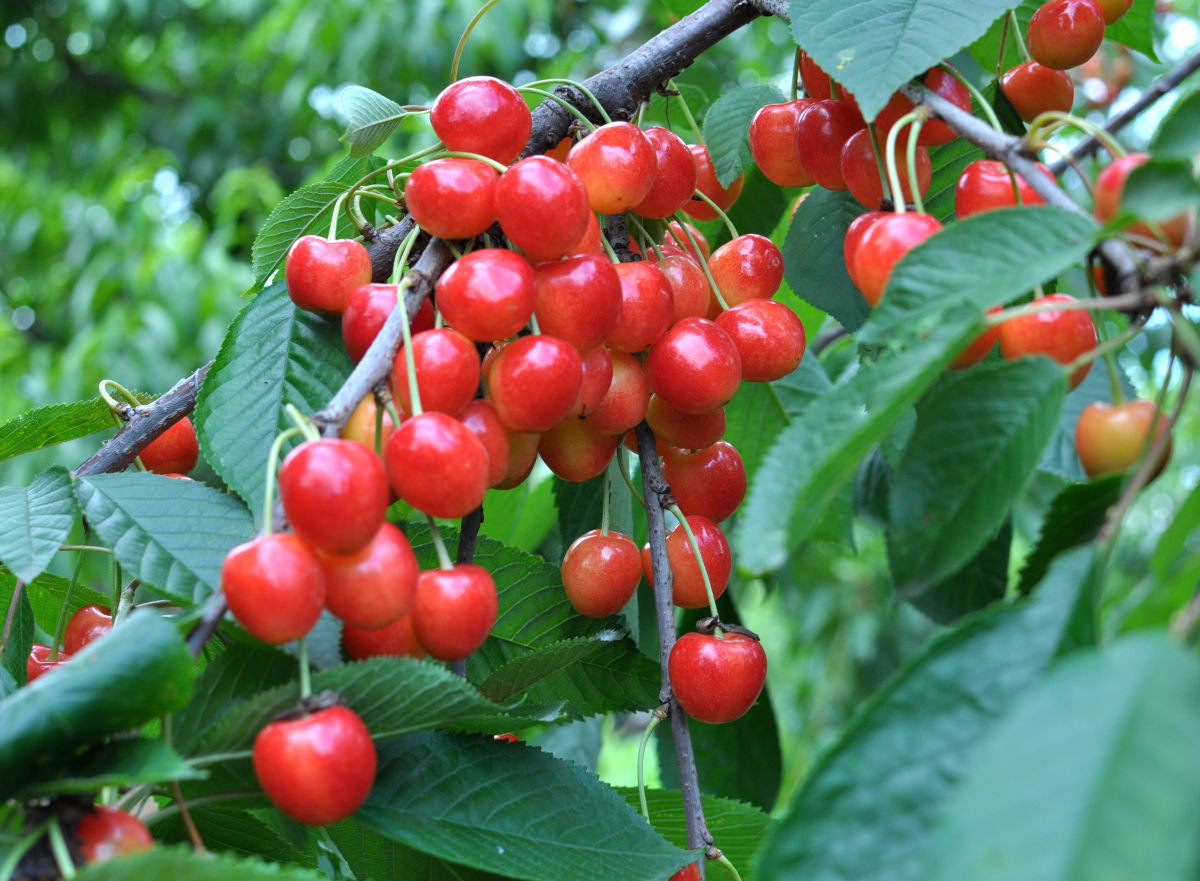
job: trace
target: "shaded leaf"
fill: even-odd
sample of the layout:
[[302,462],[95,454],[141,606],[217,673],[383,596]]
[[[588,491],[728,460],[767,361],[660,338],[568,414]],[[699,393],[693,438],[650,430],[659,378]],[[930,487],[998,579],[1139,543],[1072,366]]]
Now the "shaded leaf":
[[851,223],[867,210],[848,192],[835,192],[817,188],[807,194],[795,212],[782,249],[786,282],[798,297],[830,315],[849,331],[857,332],[872,310],[850,279],[845,266],[844,247],[845,232]]
[[733,90],[722,95],[709,109],[704,121],[703,134],[718,180],[722,187],[728,187],[738,175],[753,164],[748,139],[750,122],[758,109],[768,104],[783,103],[787,98],[773,85],[763,84]]
[[1192,174],[1192,157],[1185,159],[1162,159],[1155,157],[1132,171],[1127,178],[1121,204],[1122,211],[1151,222],[1162,221],[1200,205],[1200,188]]
[[[741,235],[753,233],[772,238],[791,203],[789,192],[766,178],[756,165],[749,165],[744,172],[744,183],[741,195],[726,213]],[[714,250],[733,238],[725,225],[721,223],[714,234],[709,233],[709,241]]]
[[968,614],[979,610],[1004,598],[1006,593],[1013,534],[1011,519],[1007,519],[994,538],[985,545],[976,556],[961,569],[910,600],[913,605],[939,624],[951,624]]
[[1021,571],[1018,591],[1027,595],[1043,577],[1053,559],[1065,551],[1091,541],[1095,538],[1103,524],[1108,510],[1118,499],[1124,479],[1124,475],[1115,475],[1088,483],[1068,485],[1055,497],[1043,522],[1037,543],[1025,561]]
[[104,786],[126,787],[139,784],[191,779],[203,776],[203,772],[194,769],[165,742],[157,739],[138,738],[130,740],[116,740],[91,748],[27,782],[19,796],[23,798],[54,794],[98,792]]
[[[268,809],[248,810],[231,808],[222,803],[189,805],[189,814],[206,848],[219,851],[228,851],[240,856],[259,857],[278,862],[298,864],[307,868],[318,868],[318,858],[289,841],[259,817],[260,813],[274,813]],[[164,817],[161,812],[147,817],[147,824],[157,841],[168,844],[190,844],[190,836],[178,812]]]
[[348,85],[340,92],[340,102],[348,120],[348,129],[339,141],[351,144],[350,156],[355,158],[369,156],[389,138],[400,122],[408,113],[394,101],[372,90],[356,85]]
[[[27,680],[27,663],[34,641],[35,619],[27,591],[23,590],[22,594],[13,613],[7,642],[5,643],[2,660],[4,669],[18,687],[25,685]],[[1,607],[7,612],[11,607],[12,587],[7,592],[7,602]]]
[[105,863],[93,863],[80,870],[76,877],[80,881],[125,881],[135,878],[139,881],[326,881],[327,876],[319,872],[294,866],[285,866],[253,859],[239,859],[227,853],[209,854],[194,854],[190,848],[157,848],[145,852],[118,858]]
[[61,466],[51,466],[35,476],[28,487],[0,487],[0,522],[4,525],[0,532],[0,560],[22,580],[31,582],[45,569],[69,534],[75,519],[76,504],[69,472]]
[[359,822],[352,819],[327,827],[331,838],[358,877],[375,881],[490,881],[500,876],[454,864],[391,840]]
[[483,503],[485,515],[481,533],[513,547],[532,553],[540,546],[556,522],[557,515],[552,480],[543,480],[531,488],[530,480],[511,490],[489,490]]
[[1193,161],[1200,152],[1200,92],[1191,92],[1178,100],[1160,124],[1149,145],[1149,150],[1156,159]]

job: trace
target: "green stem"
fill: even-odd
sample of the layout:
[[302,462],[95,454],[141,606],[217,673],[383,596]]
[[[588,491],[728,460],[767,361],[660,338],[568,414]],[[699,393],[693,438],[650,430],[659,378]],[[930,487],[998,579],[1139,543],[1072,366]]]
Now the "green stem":
[[698,196],[714,210],[724,222],[731,235],[731,237],[735,239],[739,237],[738,231],[724,210],[721,209],[711,198],[698,189],[694,191],[694,196]]
[[619,465],[619,469],[623,478],[633,497],[643,509],[646,507],[643,499],[634,484],[628,472],[627,452],[623,442],[617,446],[617,456]]
[[382,457],[382,445],[383,419],[385,411],[383,404],[377,397],[375,400],[376,407],[375,420],[375,451],[378,456]]
[[716,862],[720,863],[732,876],[737,881],[741,881],[741,877],[733,865],[723,853],[717,858]]
[[639,745],[637,764],[637,771],[639,802],[642,814],[648,821],[650,817],[645,791],[644,772],[644,755],[647,744],[651,736],[663,719],[659,714],[662,710],[660,706],[653,714],[644,732]]
[[98,546],[82,545],[64,545],[59,548],[59,552],[79,551],[80,552],[93,552],[107,554],[112,554],[111,549]]
[[532,335],[541,335],[540,326],[534,313],[530,315],[529,325]]
[[518,92],[527,92],[535,94],[558,103],[575,116],[587,126],[590,131],[594,131],[596,127],[581,111],[565,99],[558,95],[545,90],[526,86],[518,88]]
[[798,46],[794,57],[793,74],[791,82],[790,100],[794,101],[798,98],[800,78],[800,62],[802,50]]
[[201,755],[189,760],[189,764],[194,767],[203,767],[208,765],[231,761],[243,760],[251,758],[253,754],[252,750],[246,750],[244,751],[239,751]]
[[273,521],[272,510],[274,502],[276,475],[282,445],[288,440],[301,434],[300,428],[293,427],[281,432],[275,439],[269,451],[263,501],[262,516],[260,526],[263,537],[270,536],[273,532]]
[[61,829],[57,815],[49,821],[48,832],[50,847],[61,876],[69,881],[75,878],[76,874],[75,867]]
[[654,250],[657,257],[660,261],[664,259],[662,250],[655,240],[648,232],[640,221],[633,214],[627,214],[627,218],[639,232],[644,243]]
[[303,415],[295,405],[290,403],[284,406],[285,412],[289,417],[293,424],[300,432],[304,437],[306,441],[316,441],[320,439],[320,435],[317,429],[308,418]]
[[1008,15],[1004,16],[1000,39],[995,78],[998,87],[1004,71],[1004,58],[1008,34],[1010,27],[1010,19]]
[[602,536],[609,536],[610,516],[610,482],[609,469],[605,468],[604,475],[602,493],[602,517],[600,531]]
[[[99,393],[112,412],[115,424],[119,428],[123,428],[125,423],[116,413],[118,403],[112,398],[107,389],[108,384],[114,386],[130,405],[136,408],[142,404],[125,387],[113,380],[105,379],[99,383]],[[138,472],[147,472],[140,455],[134,457],[134,464]]]
[[598,113],[602,117],[606,123],[611,123],[612,119],[604,107],[595,95],[581,83],[569,79],[557,78],[547,78],[527,84],[521,88],[535,87],[546,84],[564,84],[569,85],[577,89],[581,92],[592,102]]
[[[1117,369],[1112,357],[1112,353],[1142,332],[1146,322],[1140,321],[1133,324],[1123,332],[1106,341],[1101,333],[1101,344],[1084,353],[1064,367],[1064,371],[1069,375],[1079,368],[1101,357],[1105,359],[1111,385],[1112,403],[1118,406],[1124,403],[1124,395],[1120,385]],[[1092,317],[1099,330],[1104,323],[1102,316],[1096,315]]]
[[497,161],[483,155],[469,152],[459,151],[445,151],[445,158],[459,158],[468,159],[485,163],[501,174],[509,167]]
[[353,187],[337,197],[331,217],[329,232],[327,238],[332,241],[336,239],[337,235],[337,230],[338,218],[342,210],[344,203],[353,191]]
[[[413,417],[423,414],[416,374],[415,359],[412,349],[412,338],[410,324],[406,316],[402,323],[403,346],[410,399],[410,412]],[[401,293],[409,286],[411,275],[401,280],[400,287]],[[402,308],[398,302],[397,308]]]
[[901,117],[892,127],[889,131],[886,143],[885,156],[891,188],[894,198],[895,213],[904,214],[907,210],[898,170],[895,149],[899,132],[905,125],[915,122],[918,115],[914,112]]
[[[717,285],[706,260],[702,260],[702,252],[684,217],[680,212],[676,212],[675,216],[679,222],[680,226],[691,245],[697,261],[704,272],[712,290],[722,309],[726,311],[730,308]],[[668,229],[677,242],[682,243],[673,229],[668,225]]]
[[621,262],[619,257],[613,248],[607,236],[606,232],[602,227],[601,232],[601,242],[612,264],[617,264]]
[[952,76],[967,89],[986,116],[996,132],[1004,134],[1004,130],[994,110],[980,91],[959,72],[953,65],[943,62],[938,66]]
[[677,518],[687,537],[700,570],[708,599],[711,613],[713,617],[718,617],[716,602],[707,569],[694,534],[686,518],[677,505],[671,505],[668,510]]
[[50,821],[46,822],[36,827],[4,851],[4,859],[0,863],[0,881],[9,881],[15,871],[23,856],[48,832]]
[[1031,143],[1040,138],[1045,138],[1055,129],[1068,126],[1076,128],[1099,141],[1112,156],[1120,158],[1126,155],[1126,151],[1116,139],[1100,126],[1067,112],[1050,110],[1039,114],[1032,122],[1025,139]]
[[300,699],[303,701],[311,696],[311,673],[308,661],[307,640],[307,635],[299,640],[298,649],[299,672],[300,684]]
[[683,112],[696,140],[696,144],[701,145],[705,143],[699,127],[681,91],[677,89],[672,80],[668,80],[667,85],[668,89],[678,92],[677,97]]
[[879,145],[875,126],[872,122],[867,128],[881,183],[884,198],[891,201],[891,189],[889,184],[888,177]]
[[453,57],[450,73],[450,83],[456,82],[460,61],[467,39],[477,24],[488,11],[500,1],[498,0],[489,0],[470,20],[459,40]]
[[[393,263],[393,271],[389,280],[389,284],[398,284],[407,268],[407,263],[421,229],[415,225],[402,242]],[[400,291],[397,291],[397,308],[403,302]]]
[[439,567],[444,571],[453,571],[454,565],[449,556],[437,525],[433,517],[427,514],[426,516],[439,561]]
[[55,632],[48,660],[53,661],[57,660],[63,636],[70,611],[70,604],[73,592],[79,579],[83,562],[83,553],[81,552],[78,557],[77,562],[67,588],[56,624]]
[[1015,9],[1008,12],[1009,29],[1025,64],[1033,60],[1031,55],[1025,43],[1016,14]]
[[924,121],[919,117],[910,125],[910,130],[907,149],[907,167],[913,203],[917,214],[924,215],[925,211],[916,168],[916,152],[919,133]]
[[120,567],[116,560],[115,555],[109,557],[110,583],[110,614],[114,613],[119,607],[121,584],[121,578]]

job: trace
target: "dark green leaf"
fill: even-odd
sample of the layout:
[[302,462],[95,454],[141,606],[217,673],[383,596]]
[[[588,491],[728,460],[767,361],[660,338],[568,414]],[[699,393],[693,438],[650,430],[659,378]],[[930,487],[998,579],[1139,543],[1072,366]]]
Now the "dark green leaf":
[[[40,449],[114,428],[116,424],[111,410],[103,400],[97,398],[92,400],[44,406],[18,416],[0,426],[0,461]],[[152,401],[154,396],[135,392],[135,397],[144,402]]]
[[0,700],[7,697],[16,691],[19,685],[8,670],[4,666],[0,665]]
[[1115,475],[1088,483],[1068,485],[1055,497],[1043,522],[1037,543],[1022,567],[1018,590],[1023,594],[1028,594],[1042,578],[1055,557],[1067,550],[1091,541],[1095,538],[1103,524],[1108,510],[1118,499],[1124,479],[1124,475]]
[[[206,848],[219,851],[228,851],[237,856],[259,857],[278,862],[298,864],[308,868],[317,868],[318,861],[315,855],[297,846],[261,819],[260,815],[270,816],[275,813],[270,809],[248,810],[232,808],[223,803],[189,805],[189,814]],[[189,834],[178,812],[165,816],[160,813],[148,817],[147,824],[157,841],[168,844],[190,843]]]
[[787,100],[774,85],[765,84],[732,90],[721,96],[709,109],[704,121],[704,141],[708,148],[719,183],[727,188],[738,175],[753,164],[748,139],[750,123],[757,110],[768,104],[782,103]]
[[798,297],[830,315],[851,332],[857,331],[871,312],[871,308],[850,279],[845,267],[844,240],[847,227],[867,210],[847,192],[835,192],[818,188],[808,193],[795,212],[782,250],[787,283]]
[[[44,573],[24,588],[32,609],[33,621],[47,633],[53,633],[70,583],[67,579],[48,573]],[[84,605],[93,604],[108,608],[112,598],[77,583],[71,594],[68,614],[72,614]],[[0,568],[0,608],[7,608],[16,579],[14,575],[6,570]]]
[[230,854],[194,854],[190,848],[158,848],[130,856],[121,857],[105,863],[92,863],[75,875],[78,881],[190,881],[327,881],[327,876],[314,870],[251,859],[238,859]]
[[1149,560],[1150,568],[1159,579],[1166,579],[1180,555],[1191,549],[1189,539],[1200,523],[1200,486],[1196,486],[1178,507],[1171,523],[1162,534]]
[[541,732],[529,738],[527,742],[560,759],[572,762],[596,774],[603,742],[603,729],[604,717],[597,715],[586,718],[546,728]]
[[347,131],[340,140],[351,144],[351,158],[367,157],[387,140],[407,113],[402,107],[390,99],[369,89],[356,85],[348,85],[340,92],[340,101],[348,120]]
[[1154,47],[1154,18],[1156,7],[1156,0],[1134,0],[1132,8],[1116,22],[1106,27],[1105,39],[1119,43],[1144,54],[1152,61],[1158,62]]
[[194,769],[162,740],[139,738],[131,740],[117,740],[93,747],[80,755],[69,758],[65,763],[51,768],[25,784],[19,797],[26,798],[54,794],[98,792],[104,786],[130,786],[139,784],[191,779],[203,776],[203,772]]
[[[741,195],[727,213],[731,221],[741,234],[755,233],[771,238],[791,203],[790,193],[767,179],[755,165],[750,165],[744,172],[744,183]],[[714,250],[733,238],[723,223],[718,226],[716,235],[709,234],[709,240]]]
[[1011,519],[1005,522],[992,540],[988,542],[978,554],[960,570],[912,599],[912,604],[936,622],[942,624],[951,624],[966,615],[979,610],[1004,598],[1007,587],[1013,535]]
[[484,502],[485,517],[481,529],[481,533],[513,547],[532,553],[540,546],[556,522],[557,514],[552,480],[544,480],[531,487],[529,480],[511,490],[489,490]]
[[1194,160],[1200,151],[1200,92],[1192,92],[1178,100],[1159,126],[1150,143],[1149,150],[1156,159],[1190,161]]
[[1127,179],[1121,205],[1122,211],[1151,222],[1162,221],[1200,205],[1200,188],[1192,174],[1192,159],[1160,159],[1155,157],[1132,171]]
[[[26,587],[22,594],[13,613],[8,639],[4,646],[3,657],[3,668],[18,686],[24,686],[27,680],[27,663],[34,640],[35,619]],[[6,593],[6,603],[1,607],[7,612],[11,605],[12,587]]]
[[96,535],[114,554],[127,573],[186,607],[201,601],[220,586],[220,570],[227,551],[252,537],[253,523],[248,510],[235,498],[198,482],[177,480],[147,473],[132,472],[79,478],[76,490],[83,511]]
[[374,881],[494,881],[499,881],[500,876],[451,863],[391,840],[355,820],[348,820],[328,827],[328,832],[341,853],[359,878]]
[[0,487],[0,522],[5,526],[0,531],[0,561],[25,582],[32,581],[44,570],[69,534],[74,522],[76,506],[70,474],[62,466],[53,466],[37,474],[28,487]]

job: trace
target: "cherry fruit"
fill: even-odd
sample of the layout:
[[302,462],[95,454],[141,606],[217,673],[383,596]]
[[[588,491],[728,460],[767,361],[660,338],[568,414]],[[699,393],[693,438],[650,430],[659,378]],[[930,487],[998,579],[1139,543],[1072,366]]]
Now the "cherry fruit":
[[642,574],[640,552],[631,538],[615,531],[603,536],[600,530],[593,530],[574,540],[565,554],[561,569],[564,586],[569,600],[577,612],[588,617],[601,618],[616,614],[626,605],[636,590]]
[[861,284],[858,279],[855,269],[858,250],[868,230],[878,221],[885,217],[891,216],[890,212],[870,211],[855,218],[848,227],[844,239],[843,249],[845,267],[854,285],[861,290]]
[[449,151],[480,154],[507,166],[520,155],[530,136],[532,125],[531,112],[518,91],[507,83],[491,77],[477,76],[456,81],[441,92],[432,104],[430,122],[436,134]]
[[420,164],[412,173],[404,192],[406,204],[413,218],[424,231],[443,239],[469,239],[487,230],[496,220],[496,188],[499,176],[489,164],[470,159],[446,158]]
[[92,642],[110,633],[113,628],[113,619],[109,610],[98,605],[91,604],[80,607],[69,619],[64,632],[62,648],[69,655],[73,655]]
[[743,234],[717,249],[707,261],[708,267],[713,279],[725,300],[731,306],[753,299],[770,299],[776,294],[783,280],[784,265],[781,252],[767,237],[756,234]]
[[[373,393],[367,393],[352,413],[340,435],[342,439],[359,443],[373,452],[376,451],[376,428],[377,404]],[[380,452],[385,448],[395,428],[391,415],[385,410],[382,417],[379,447]]]
[[656,159],[656,174],[647,195],[632,210],[640,216],[658,219],[669,217],[690,204],[698,182],[697,166],[692,152],[682,139],[666,128],[650,127],[643,133],[654,151]]
[[296,306],[307,311],[341,314],[354,291],[360,286],[371,282],[373,271],[369,254],[363,245],[351,239],[329,240],[317,235],[305,235],[296,240],[289,249],[285,264],[285,279],[289,295]]
[[766,178],[783,187],[805,187],[814,185],[815,181],[803,167],[797,145],[798,137],[798,121],[801,114],[814,101],[810,97],[781,104],[768,104],[758,110],[752,119],[749,130],[749,147],[755,162]]
[[737,391],[742,377],[740,356],[733,341],[719,325],[705,319],[687,318],[672,327],[651,349],[646,361],[646,373],[651,387],[656,395],[687,413],[696,414],[705,413],[724,406]]
[[584,254],[595,254],[606,255],[601,240],[601,232],[597,216],[589,210],[587,229],[582,239],[568,252],[568,256],[572,256]]
[[199,457],[199,446],[196,432],[191,419],[185,416],[169,428],[142,450],[139,457],[148,471],[162,475],[174,474],[185,475],[195,468]]
[[[1126,156],[1114,159],[1097,175],[1094,188],[1095,215],[1101,222],[1106,222],[1119,214],[1127,180],[1134,169],[1146,163],[1151,157],[1145,153],[1133,153]],[[1187,214],[1181,214],[1163,221],[1157,225],[1170,244],[1177,248],[1182,245],[1187,233]],[[1128,232],[1148,238],[1157,238],[1153,230],[1144,223],[1134,223],[1127,228]]]
[[751,382],[771,382],[790,374],[800,365],[806,346],[806,338],[802,322],[792,310],[782,303],[772,300],[754,299],[745,301],[718,315],[714,322],[728,334],[738,351],[742,367],[742,379]]
[[657,171],[657,158],[655,148],[639,128],[631,123],[618,121],[602,125],[576,143],[569,154],[568,163],[586,186],[590,210],[604,214],[619,214],[640,204],[651,191]]
[[391,438],[385,451],[386,470],[393,490],[405,501],[418,510],[436,517],[455,519],[462,517],[479,507],[487,491],[490,467],[488,451],[472,431],[456,419],[440,412],[426,412],[403,422]]
[[856,132],[864,128],[862,116],[846,101],[820,100],[812,103],[803,110],[797,123],[798,137],[797,141],[800,159],[804,168],[819,185],[830,190],[840,191],[848,189],[843,175],[841,157],[844,146]]
[[586,421],[594,430],[602,434],[619,435],[633,428],[645,418],[650,398],[650,386],[642,365],[633,355],[614,351],[611,355],[612,375],[611,382],[600,402],[585,414]]
[[53,661],[49,659],[52,647],[34,643],[26,663],[27,682],[30,683],[69,660],[69,655],[60,647],[57,658]]
[[618,325],[622,311],[621,279],[606,256],[596,253],[572,256],[560,261],[540,263],[534,269],[536,280],[536,306],[534,312],[542,333],[567,341],[582,352],[593,349],[605,341]]
[[[697,173],[696,189],[713,201],[723,211],[728,211],[740,195],[744,185],[744,174],[740,175],[727,187],[723,187],[719,181],[707,147],[703,145],[689,145],[689,149],[695,162]],[[694,196],[683,209],[684,213],[696,220],[704,221],[717,219],[717,213],[709,204]]]
[[504,477],[496,485],[496,489],[510,489],[520,485],[528,477],[536,463],[540,437],[538,433],[515,432],[509,431],[510,452]]
[[578,176],[569,166],[544,156],[533,156],[516,163],[500,176],[495,195],[497,215],[503,233],[533,261],[555,260],[571,252],[584,237],[588,229],[589,206],[587,190]]
[[1001,88],[1010,102],[1024,121],[1031,122],[1038,116],[1047,111],[1071,112],[1074,101],[1074,85],[1069,72],[1044,66],[1034,61],[1015,66],[1001,77]]
[[[984,212],[1018,205],[1013,184],[1014,178],[1021,197],[1021,204],[1025,206],[1045,205],[1044,201],[1021,175],[1011,174],[1002,162],[984,159],[970,163],[959,177],[955,192],[955,214],[959,220]],[[1039,163],[1039,168],[1053,181],[1050,171]]]
[[416,594],[410,615],[414,633],[429,655],[443,661],[459,660],[473,653],[487,637],[495,621],[498,609],[498,597],[492,576],[483,567],[473,564],[458,564],[451,570],[438,569],[422,572],[419,577]]
[[405,535],[393,524],[384,521],[370,543],[356,553],[348,555],[318,554],[326,584],[326,608],[339,619],[354,627],[371,629],[387,626],[407,613],[412,601],[419,569],[416,558]]
[[[456,415],[475,397],[480,382],[480,363],[478,353],[472,341],[455,329],[441,328],[426,331],[411,337],[418,392],[422,409]],[[408,379],[408,365],[405,350],[402,346],[393,362],[392,383],[396,402],[404,414],[410,415],[412,411]]]
[[1132,7],[1134,0],[1096,0],[1102,11],[1107,24],[1113,24],[1127,13]]
[[[967,113],[972,112],[972,100],[969,90],[951,74],[938,66],[926,73],[922,79],[925,88],[938,95]],[[898,120],[912,111],[914,106],[910,100],[897,92],[875,119],[881,146]],[[918,135],[917,145],[926,147],[946,144],[957,138],[957,133],[942,121],[930,120],[923,124]],[[906,149],[910,131],[908,124],[897,134],[897,150]]]
[[856,254],[854,275],[857,279],[859,288],[870,305],[874,306],[878,304],[890,279],[894,267],[910,250],[942,229],[942,225],[935,217],[908,212],[904,214],[894,214],[879,220],[870,227],[861,240]]
[[455,261],[439,279],[436,291],[438,307],[449,325],[472,340],[485,342],[514,336],[528,323],[537,299],[534,270],[524,258],[512,251],[504,249],[480,249],[472,252]]
[[673,291],[667,278],[657,266],[645,261],[615,265],[620,284],[622,299],[620,318],[616,327],[605,342],[612,349],[629,353],[638,352],[656,343],[670,328],[674,308]]
[[767,664],[766,654],[757,640],[737,633],[727,633],[720,637],[692,632],[680,637],[671,650],[668,666],[673,693],[681,708],[692,718],[711,724],[731,723],[746,713],[758,698],[766,682]]
[[568,412],[567,417],[584,417],[594,411],[604,398],[612,384],[613,376],[613,363],[611,355],[607,349],[602,346],[598,346],[582,356],[583,372],[583,382],[575,402]]
[[379,656],[424,658],[426,653],[413,632],[410,615],[406,614],[392,624],[376,629],[364,629],[347,626],[343,627],[342,639],[347,655],[356,661]]
[[701,881],[701,876],[698,864],[693,863],[680,870],[669,878],[668,881]]
[[[982,361],[990,352],[997,342],[1000,330],[998,325],[989,328],[982,333],[958,355],[951,364],[949,369],[954,370],[966,369]],[[1001,306],[992,306],[987,311],[988,315],[996,314],[1003,310]]]
[[672,289],[673,310],[671,320],[672,325],[687,317],[703,317],[707,315],[712,297],[711,289],[704,271],[688,256],[679,253],[664,257],[655,264],[667,279]]
[[301,444],[286,457],[279,470],[280,497],[289,523],[296,534],[312,547],[334,554],[356,553],[370,542],[383,522],[389,502],[387,476],[380,458],[372,451],[361,444],[340,439],[324,439]]
[[[1000,325],[999,342],[1004,359],[1011,360],[1025,356],[1043,354],[1065,366],[1095,347],[1097,342],[1096,326],[1086,311],[1080,310],[1042,312],[1013,318]],[[1066,294],[1052,294],[1035,300],[1035,304],[1070,303],[1076,299]],[[1068,384],[1072,390],[1081,383],[1092,366],[1091,361],[1072,373]]]
[[582,359],[578,351],[568,342],[545,335],[533,335],[516,339],[502,350],[490,370],[488,381],[492,401],[503,424],[512,431],[539,432],[548,430],[569,412],[582,387]]
[[680,410],[655,394],[647,406],[646,420],[658,441],[669,446],[687,449],[700,449],[711,446],[721,438],[725,431],[727,423],[726,416],[723,408],[700,414],[690,414]]
[[301,638],[311,630],[323,609],[326,596],[325,578],[316,553],[298,536],[287,533],[276,533],[254,539],[232,549],[225,558],[221,574],[222,588],[231,613],[253,637],[269,644],[280,644]]
[[1105,35],[1105,16],[1096,0],[1047,0],[1033,15],[1026,30],[1026,40],[1030,54],[1043,66],[1059,70],[1066,70],[1081,65],[1092,57],[1100,47]]
[[[691,224],[687,223],[682,225],[676,221],[670,221],[664,234],[663,241],[663,247],[677,248],[699,264],[708,260],[711,254],[711,250],[706,237],[701,231]],[[696,246],[693,246],[688,234],[695,240]]]
[[102,805],[96,805],[93,810],[79,821],[74,834],[78,840],[80,852],[88,863],[103,863],[116,858],[148,850],[154,846],[154,839],[145,825],[138,819],[125,811]]
[[598,432],[586,419],[569,418],[563,420],[540,436],[538,450],[541,459],[552,472],[568,482],[579,483],[592,479],[602,474],[613,457],[621,437]]
[[[688,538],[680,524],[667,537],[666,544],[669,562],[674,576],[673,603],[684,608],[700,608],[708,605],[708,598],[701,572]],[[684,515],[695,536],[712,588],[714,599],[719,598],[726,589],[732,569],[731,552],[726,538],[718,526],[710,519],[701,515]]]
[[487,451],[489,463],[488,476],[488,486],[494,486],[503,479],[507,470],[510,454],[510,445],[509,434],[497,415],[490,400],[473,400],[458,416],[459,421],[473,433]]
[[[841,160],[841,172],[847,188],[860,203],[872,210],[880,209],[884,196],[880,175],[869,133],[865,128],[853,134],[842,149]],[[928,192],[932,179],[932,166],[928,150],[924,147],[918,147],[915,152],[915,165],[920,193],[923,197]],[[899,174],[902,196],[906,203],[914,201],[908,173]]]
[[[1084,470],[1091,477],[1128,471],[1140,460],[1143,451],[1171,429],[1167,418],[1152,401],[1136,400],[1116,407],[1102,402],[1091,403],[1080,413],[1075,432],[1076,449]],[[1160,474],[1170,459],[1172,444],[1168,441],[1152,473],[1152,479]],[[1148,440],[1152,431],[1154,437]]]
[[694,452],[678,449],[669,450],[663,457],[663,475],[684,515],[699,515],[717,523],[727,519],[734,513],[743,501],[747,487],[746,471],[741,457],[733,445],[720,440],[709,447]]
[[356,363],[362,359],[397,304],[399,294],[398,285],[370,283],[360,286],[350,296],[342,313],[342,336],[348,355]]

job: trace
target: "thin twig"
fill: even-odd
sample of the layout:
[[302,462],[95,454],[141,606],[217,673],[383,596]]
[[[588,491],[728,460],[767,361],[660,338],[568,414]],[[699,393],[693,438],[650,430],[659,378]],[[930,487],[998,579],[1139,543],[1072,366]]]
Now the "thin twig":
[[192,843],[194,852],[202,854],[208,853],[206,848],[193,821],[182,794],[181,788],[178,780],[173,780],[172,785],[174,794],[182,820]]

